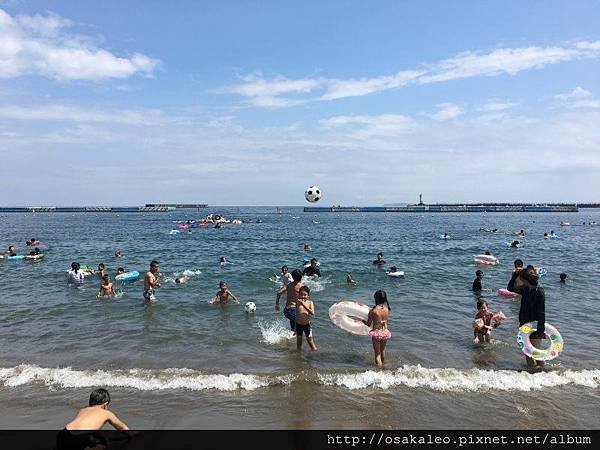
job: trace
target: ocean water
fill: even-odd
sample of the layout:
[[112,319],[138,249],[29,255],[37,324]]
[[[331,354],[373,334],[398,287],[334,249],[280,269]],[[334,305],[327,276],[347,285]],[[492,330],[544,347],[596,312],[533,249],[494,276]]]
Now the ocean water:
[[[40,239],[45,257],[41,262],[0,261],[0,428],[61,428],[86,401],[91,390],[105,386],[112,394],[112,407],[126,423],[135,428],[599,428],[600,394],[599,318],[600,226],[581,225],[600,218],[597,210],[583,210],[578,213],[503,214],[305,213],[299,208],[285,208],[277,215],[274,208],[229,207],[147,214],[0,214],[0,247],[16,244],[22,253],[28,238]],[[559,328],[565,342],[564,352],[541,373],[529,373],[516,343],[519,303],[493,294],[484,295],[492,310],[505,312],[507,319],[494,333],[491,345],[473,346],[471,325],[475,312],[475,299],[470,289],[476,268],[472,256],[491,249],[501,263],[484,269],[484,287],[506,288],[515,257],[548,270],[542,282],[546,292],[546,320]],[[312,354],[305,343],[299,353],[294,339],[288,339],[288,322],[273,306],[278,284],[271,279],[281,266],[300,267],[307,256],[320,259],[322,278],[308,281],[317,312],[312,324],[318,351]],[[327,308],[343,298],[371,304],[376,289],[386,290],[392,308],[385,368],[375,369],[370,338],[348,334],[331,323]],[[96,299],[100,279],[91,276],[82,287],[67,286],[64,272],[73,260],[92,267],[103,261],[111,278],[118,267],[145,272],[151,259],[158,259],[164,279],[155,304],[144,305],[141,282],[123,285],[118,299]],[[179,220],[196,219],[211,212],[253,222],[170,234]],[[208,303],[223,279],[243,304],[213,305]],[[380,250],[388,264],[405,271],[405,278],[392,279],[371,263]],[[521,227],[527,232],[522,249],[509,248],[505,245]],[[244,302],[256,302],[255,314],[244,313]],[[174,277],[187,274],[189,282],[176,286]],[[554,230],[560,237],[544,241],[543,233]],[[559,272],[568,273],[568,284],[559,284]],[[347,285],[345,274],[350,272],[358,284]],[[479,227],[499,228],[499,233],[480,232]],[[561,219],[573,223],[572,227],[559,227]],[[302,243],[309,243],[313,250],[304,253]],[[116,247],[121,249],[123,258],[114,258]],[[220,266],[219,256],[226,256],[229,262]],[[438,238],[445,231],[450,235],[449,241]]]

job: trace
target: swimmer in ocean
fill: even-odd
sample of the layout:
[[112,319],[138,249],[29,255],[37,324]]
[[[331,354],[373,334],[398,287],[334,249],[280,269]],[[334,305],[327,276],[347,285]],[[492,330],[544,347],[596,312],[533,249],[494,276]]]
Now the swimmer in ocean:
[[385,260],[383,260],[383,256],[384,256],[382,252],[379,252],[376,256],[376,260],[373,261],[373,264],[377,265],[379,267],[384,264],[385,264]]
[[303,247],[305,252],[307,252],[312,250],[311,246],[309,244],[305,243]]
[[114,255],[117,259],[118,258],[122,257],[122,253],[121,253],[120,249],[117,248],[115,251]]
[[189,279],[187,276],[183,275],[175,278],[175,283],[177,284],[181,284],[186,283]]
[[109,275],[104,275],[102,279],[103,283],[100,287],[100,289],[97,295],[97,297],[106,297],[104,296],[114,297],[116,294],[116,292],[113,285],[108,276]]
[[356,284],[356,282],[353,278],[351,274],[346,274],[346,280],[347,284]]
[[517,240],[513,240],[510,244],[510,247],[518,248],[520,244],[521,243]]
[[98,266],[98,274],[100,279],[103,279],[106,274],[105,273],[105,267],[104,263],[99,263]]
[[225,265],[226,263],[227,265],[227,261],[225,256],[220,256],[220,257],[219,261],[221,266]]
[[221,304],[227,304],[230,297],[234,300],[236,304],[240,304],[239,300],[236,297],[228,288],[227,283],[222,280],[219,284],[219,289],[210,303],[215,303],[217,302]]
[[566,283],[567,278],[567,274],[565,273],[560,273],[560,283]]
[[310,265],[303,270],[303,275],[313,277],[320,277],[321,275],[320,269],[317,267],[318,261],[315,257],[310,260]]

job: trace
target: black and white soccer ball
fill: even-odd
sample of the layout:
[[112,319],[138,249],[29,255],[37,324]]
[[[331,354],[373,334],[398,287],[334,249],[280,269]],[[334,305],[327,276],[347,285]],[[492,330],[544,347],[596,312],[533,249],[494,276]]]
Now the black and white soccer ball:
[[244,308],[247,313],[252,313],[256,311],[256,306],[254,302],[247,302],[246,304],[245,302]]
[[305,197],[307,201],[313,203],[318,202],[321,198],[322,194],[320,189],[316,186],[311,186],[306,189],[305,193]]

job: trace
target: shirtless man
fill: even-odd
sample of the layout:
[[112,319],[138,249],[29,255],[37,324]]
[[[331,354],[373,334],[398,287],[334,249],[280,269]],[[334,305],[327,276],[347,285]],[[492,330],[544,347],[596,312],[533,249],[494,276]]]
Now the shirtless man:
[[160,287],[160,279],[158,273],[159,261],[153,260],[150,265],[150,270],[145,274],[144,281],[144,288],[143,295],[145,300],[149,302],[155,302],[156,300],[154,293],[156,288]]
[[302,343],[302,335],[304,332],[308,344],[313,352],[317,350],[317,349],[312,336],[312,332],[310,324],[310,315],[314,316],[315,308],[313,301],[309,298],[310,290],[307,286],[302,286],[299,290],[296,302],[296,325],[297,349],[301,351]]
[[76,417],[70,422],[65,427],[57,436],[57,450],[76,448],[106,448],[107,442],[105,436],[95,432],[101,429],[106,423],[110,423],[115,429],[126,431],[130,428],[123,422],[112,412],[108,408],[110,401],[110,396],[107,390],[100,388],[91,393],[88,407],[80,409]]
[[302,277],[302,271],[295,269],[292,273],[292,282],[287,285],[287,287],[282,287],[278,292],[276,297],[275,308],[276,312],[280,310],[279,304],[280,298],[283,293],[286,293],[286,304],[284,308],[284,315],[290,322],[291,331],[296,335],[296,301],[299,296],[299,291],[303,284],[301,283]]

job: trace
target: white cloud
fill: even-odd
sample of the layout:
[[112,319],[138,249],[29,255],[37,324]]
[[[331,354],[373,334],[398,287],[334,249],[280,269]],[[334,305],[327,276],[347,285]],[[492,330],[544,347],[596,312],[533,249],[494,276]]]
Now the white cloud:
[[457,105],[452,103],[441,103],[436,106],[440,109],[435,113],[428,116],[436,120],[441,121],[445,121],[453,119],[457,117],[462,114],[463,114],[463,110]]
[[492,112],[503,111],[512,108],[519,103],[508,100],[498,99],[489,99],[485,104],[481,105],[478,109],[484,112]]
[[136,74],[149,75],[157,68],[159,61],[139,53],[135,53],[130,57],[120,57],[95,45],[88,37],[68,34],[66,30],[72,25],[70,21],[54,14],[12,17],[0,8],[0,78],[11,78],[23,75],[34,74],[58,80],[100,80],[114,78],[125,78]]
[[397,136],[410,130],[414,125],[414,120],[409,117],[401,115],[385,114],[386,115],[368,116],[361,115],[349,116],[336,116],[320,121],[321,127],[325,129],[340,128],[349,128],[354,131],[350,136],[359,139],[364,139],[378,137],[382,137]]
[[592,96],[591,92],[579,86],[577,86],[574,90],[568,93],[560,94],[555,96],[556,99],[565,101],[590,97]]
[[115,110],[85,109],[68,105],[47,105],[27,107],[12,105],[0,106],[0,118],[13,120],[26,121],[56,121],[90,123],[115,123],[133,125],[154,125],[165,122],[168,120],[160,110],[147,109],[143,110]]
[[600,107],[600,99],[588,99],[586,100],[581,100],[573,102],[570,106],[572,108],[580,108],[599,109]]
[[241,77],[241,83],[222,88],[215,92],[236,94],[246,98],[252,105],[267,107],[282,107],[317,101],[326,101],[349,97],[362,96],[415,84],[437,83],[451,80],[485,76],[495,76],[503,74],[514,75],[526,70],[540,69],[548,65],[561,63],[580,58],[600,58],[600,41],[593,42],[581,41],[572,46],[560,47],[543,47],[503,48],[486,53],[476,52],[467,52],[417,69],[401,71],[391,75],[381,75],[369,78],[349,79],[317,78],[292,79],[279,75],[272,78],[266,77],[259,73]]

